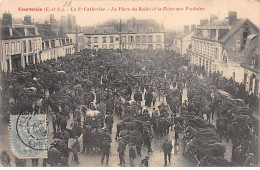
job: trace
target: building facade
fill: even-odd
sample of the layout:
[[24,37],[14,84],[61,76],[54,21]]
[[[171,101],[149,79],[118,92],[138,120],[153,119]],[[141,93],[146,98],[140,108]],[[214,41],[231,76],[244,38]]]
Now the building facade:
[[245,56],[245,52],[248,48],[246,46],[246,42],[250,35],[255,34],[259,34],[259,28],[255,26],[252,22],[247,19],[237,19],[237,12],[229,12],[228,18],[224,20],[219,20],[216,18],[210,20],[206,19],[201,20],[200,24],[197,28],[195,34],[192,38],[191,43],[191,47],[187,50],[192,64],[197,65],[203,67],[206,73],[219,72],[223,76],[229,79],[231,78],[237,82],[244,83],[244,72],[242,71],[241,64],[247,56]]
[[26,18],[28,22],[22,21],[19,23],[14,23],[11,14],[5,13],[3,15],[1,29],[1,55],[0,59],[1,65],[1,71],[14,71],[19,68],[39,62],[41,59],[41,52],[42,48],[41,44],[42,42],[42,38],[38,31],[38,28],[33,25],[29,23],[28,15]]
[[70,39],[72,40],[72,44],[75,44],[75,52],[79,52],[83,50],[85,47],[84,35],[83,32],[76,32],[72,33],[66,33],[66,34],[69,38]]
[[42,47],[41,60],[44,61],[50,59],[56,59],[59,57],[64,57],[64,56],[73,54],[75,51],[75,44],[73,44],[72,39],[69,38],[65,33],[58,31],[53,31],[51,25],[49,24],[37,24],[36,26],[38,27],[40,35],[42,36],[42,44],[41,42]]
[[89,27],[85,32],[84,37],[85,44],[85,48],[92,49],[137,49],[164,49],[164,37],[165,33],[161,27],[157,25],[154,21],[150,20],[137,20],[133,19],[126,22],[128,23],[123,23],[117,24],[116,22],[114,26],[111,26]]
[[186,56],[187,54],[187,50],[189,47],[191,43],[191,39],[194,35],[194,31],[190,31],[186,33],[180,33],[176,34],[173,38],[173,44],[172,49],[178,53],[179,53],[183,56]]
[[244,82],[243,82],[247,91],[254,94],[259,95],[259,76],[260,76],[259,72],[259,68],[260,48],[260,35],[250,35],[247,40],[246,44],[246,48],[245,55],[246,56],[245,60],[241,63],[241,67],[243,68],[244,78]]

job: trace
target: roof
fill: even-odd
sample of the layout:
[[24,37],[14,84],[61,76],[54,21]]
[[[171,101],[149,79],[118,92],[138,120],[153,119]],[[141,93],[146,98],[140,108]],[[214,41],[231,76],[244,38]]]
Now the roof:
[[164,30],[159,24],[154,21],[156,20],[149,19],[141,20],[137,20],[133,19],[131,20],[127,20],[127,22],[125,23],[121,23],[121,30],[120,28],[120,24],[116,22],[108,26],[104,26],[90,27],[86,27],[84,30],[84,34],[95,34],[99,35],[104,34],[104,35],[109,34],[118,34],[119,32],[124,33],[138,33],[157,32],[164,32]]
[[219,41],[224,43],[226,41],[242,26],[247,20],[248,19],[238,19],[230,25],[231,29],[221,38],[220,37]]
[[[260,44],[260,36],[258,35],[253,35],[248,38],[246,43],[247,47],[246,49],[245,47],[245,51],[244,53],[246,57],[244,59],[241,64],[243,66],[248,67],[255,70],[259,70],[259,60]],[[255,60],[255,65],[251,65],[253,57]]]
[[[29,29],[27,29],[27,33],[26,36],[24,31],[25,27],[21,27],[17,28],[12,26],[7,26],[9,27],[3,27],[0,29],[1,33],[1,38],[2,40],[13,39],[27,38],[32,37],[36,37],[40,36],[36,34],[36,33]],[[12,31],[12,37],[10,34],[10,30],[9,32],[10,28]]]
[[212,27],[210,28],[224,27],[228,27],[229,25],[229,21],[227,19],[221,20],[216,19],[212,20],[211,22],[209,22],[205,25],[200,25],[197,27],[202,28],[209,28]]
[[84,33],[87,34],[109,34],[118,33],[118,31],[113,27],[104,27],[101,26],[97,27],[89,27],[85,28]]
[[195,32],[194,31],[190,31],[186,33],[183,32],[179,33],[178,33],[173,37],[177,38],[182,38],[190,34],[191,33]]
[[56,33],[52,30],[50,25],[48,24],[37,24],[38,30],[38,31],[42,37],[43,40],[57,39],[60,38],[69,38],[66,34],[59,31]]

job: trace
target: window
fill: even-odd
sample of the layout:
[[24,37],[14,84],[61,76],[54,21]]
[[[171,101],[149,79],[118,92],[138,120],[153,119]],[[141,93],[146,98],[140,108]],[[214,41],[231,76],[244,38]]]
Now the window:
[[255,79],[255,88],[254,92],[257,96],[258,94],[259,84],[259,80],[257,79]]
[[136,43],[140,43],[140,36],[136,36]]
[[87,37],[87,41],[90,45],[91,41],[91,37]]
[[110,38],[110,43],[113,43],[114,41],[114,37],[112,35]]
[[6,61],[7,69],[7,71],[10,71],[10,62],[8,58]]
[[37,40],[34,40],[34,49],[36,52],[37,48]]
[[26,48],[26,41],[23,41],[23,53],[26,53],[27,49]]
[[129,36],[129,43],[132,43],[133,41],[133,36]]
[[50,48],[50,45],[49,41],[45,41],[45,45],[46,49]]
[[44,47],[44,42],[42,42],[42,49],[46,49]]
[[256,57],[252,57],[251,60],[251,65],[254,66],[255,66],[256,63],[255,58]]
[[227,62],[227,57],[225,53],[223,56],[223,60],[226,64]]
[[250,76],[249,88],[249,92],[251,92],[253,87],[253,78],[254,77]]
[[38,63],[37,53],[36,55],[35,53],[35,63]]
[[106,43],[106,37],[103,37],[103,43]]
[[146,36],[142,36],[142,42],[145,43],[146,41]]
[[156,49],[162,49],[162,45],[160,44],[156,44]]
[[247,81],[247,74],[244,74],[244,81],[243,82],[246,87]]
[[32,52],[32,44],[31,40],[28,41],[29,45],[29,52]]
[[51,40],[51,48],[55,48],[55,40]]
[[123,36],[122,39],[122,43],[125,43],[126,41],[126,36]]
[[94,37],[94,43],[98,43],[98,37]]
[[24,56],[24,64],[26,67],[27,63],[27,58],[25,54]]
[[5,55],[9,55],[9,43],[6,43],[5,46]]
[[161,42],[161,35],[157,35],[156,38],[156,42]]
[[62,39],[62,46],[65,46],[65,39]]
[[105,44],[103,44],[102,47],[102,49],[107,49],[107,45]]
[[17,42],[16,45],[16,52],[19,53],[21,52],[20,42]]
[[109,49],[114,49],[114,44],[110,44],[109,47]]
[[153,42],[153,36],[151,35],[148,36],[148,41],[149,43]]
[[119,37],[117,37],[116,36],[115,41],[119,41]]
[[42,42],[39,38],[38,40],[38,50],[41,50],[41,42]]
[[33,64],[33,55],[29,55],[28,57],[28,61],[29,65]]
[[11,44],[11,54],[15,54],[15,43],[13,41]]

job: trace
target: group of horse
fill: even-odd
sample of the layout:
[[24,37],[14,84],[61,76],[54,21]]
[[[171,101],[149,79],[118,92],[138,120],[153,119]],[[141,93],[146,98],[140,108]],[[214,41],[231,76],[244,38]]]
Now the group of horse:
[[138,109],[135,103],[133,103],[125,107],[124,112],[124,114],[121,121],[116,125],[117,130],[115,139],[118,140],[118,137],[127,143],[130,143],[141,146],[143,143],[145,138],[144,134],[151,130],[151,127],[150,118],[148,115],[138,114]]
[[224,155],[226,150],[226,146],[225,145],[221,143],[221,137],[218,135],[214,126],[203,119],[195,116],[190,118],[187,122],[187,127],[185,131],[187,146],[187,148],[185,148],[184,154],[189,155],[197,161],[197,166],[229,166],[230,163],[225,159]]

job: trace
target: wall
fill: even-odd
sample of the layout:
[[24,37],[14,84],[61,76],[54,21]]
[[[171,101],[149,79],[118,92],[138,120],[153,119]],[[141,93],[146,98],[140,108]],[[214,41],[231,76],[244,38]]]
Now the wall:
[[[134,49],[138,48],[142,49],[146,49],[150,46],[148,45],[152,45],[152,48],[155,49],[159,47],[160,46],[163,50],[164,46],[164,33],[149,33],[145,34],[145,33],[140,34],[132,33],[122,33],[121,36],[121,47],[127,49]],[[118,34],[101,34],[97,35],[93,34],[94,35],[86,34],[84,36],[84,47],[90,49],[119,49],[120,47],[120,35]],[[156,36],[159,35],[161,36],[161,42],[157,42],[156,40]],[[154,36],[153,37],[151,42],[148,42],[148,36],[150,35]],[[136,41],[136,37],[139,36],[140,36],[140,43]],[[146,42],[142,42],[142,37],[145,36],[146,36]],[[111,44],[110,41],[110,37],[114,37],[113,40],[114,40]],[[103,37],[106,37],[106,41],[104,44],[103,40]],[[131,37],[132,35],[132,42],[129,41],[129,37]],[[88,42],[88,37],[92,38],[91,39],[91,42]],[[96,42],[94,42],[95,37],[97,37],[98,41]]]
[[[7,65],[7,60],[9,60],[9,66],[11,71],[12,69],[12,62],[11,55],[20,55],[21,59],[21,66],[24,67],[25,67],[25,65],[29,63],[29,55],[33,55],[33,62],[35,65],[35,54],[37,57],[38,62],[40,59],[40,51],[42,50],[42,46],[41,41],[42,43],[42,37],[33,37],[31,38],[12,39],[6,40],[2,40],[2,44],[1,48],[2,54],[1,66],[4,71],[7,71],[8,66]],[[5,53],[5,49],[6,45],[4,44],[9,44],[9,55],[6,55]],[[15,44],[15,49],[13,53],[12,54],[11,48],[13,41]],[[33,42],[32,43],[32,50],[30,53],[29,48],[29,41]],[[24,48],[23,42],[27,43],[26,44],[26,51],[23,50]],[[17,45],[20,43],[19,48]],[[26,64],[25,61],[25,56],[26,58]],[[34,44],[36,41],[36,45]]]

